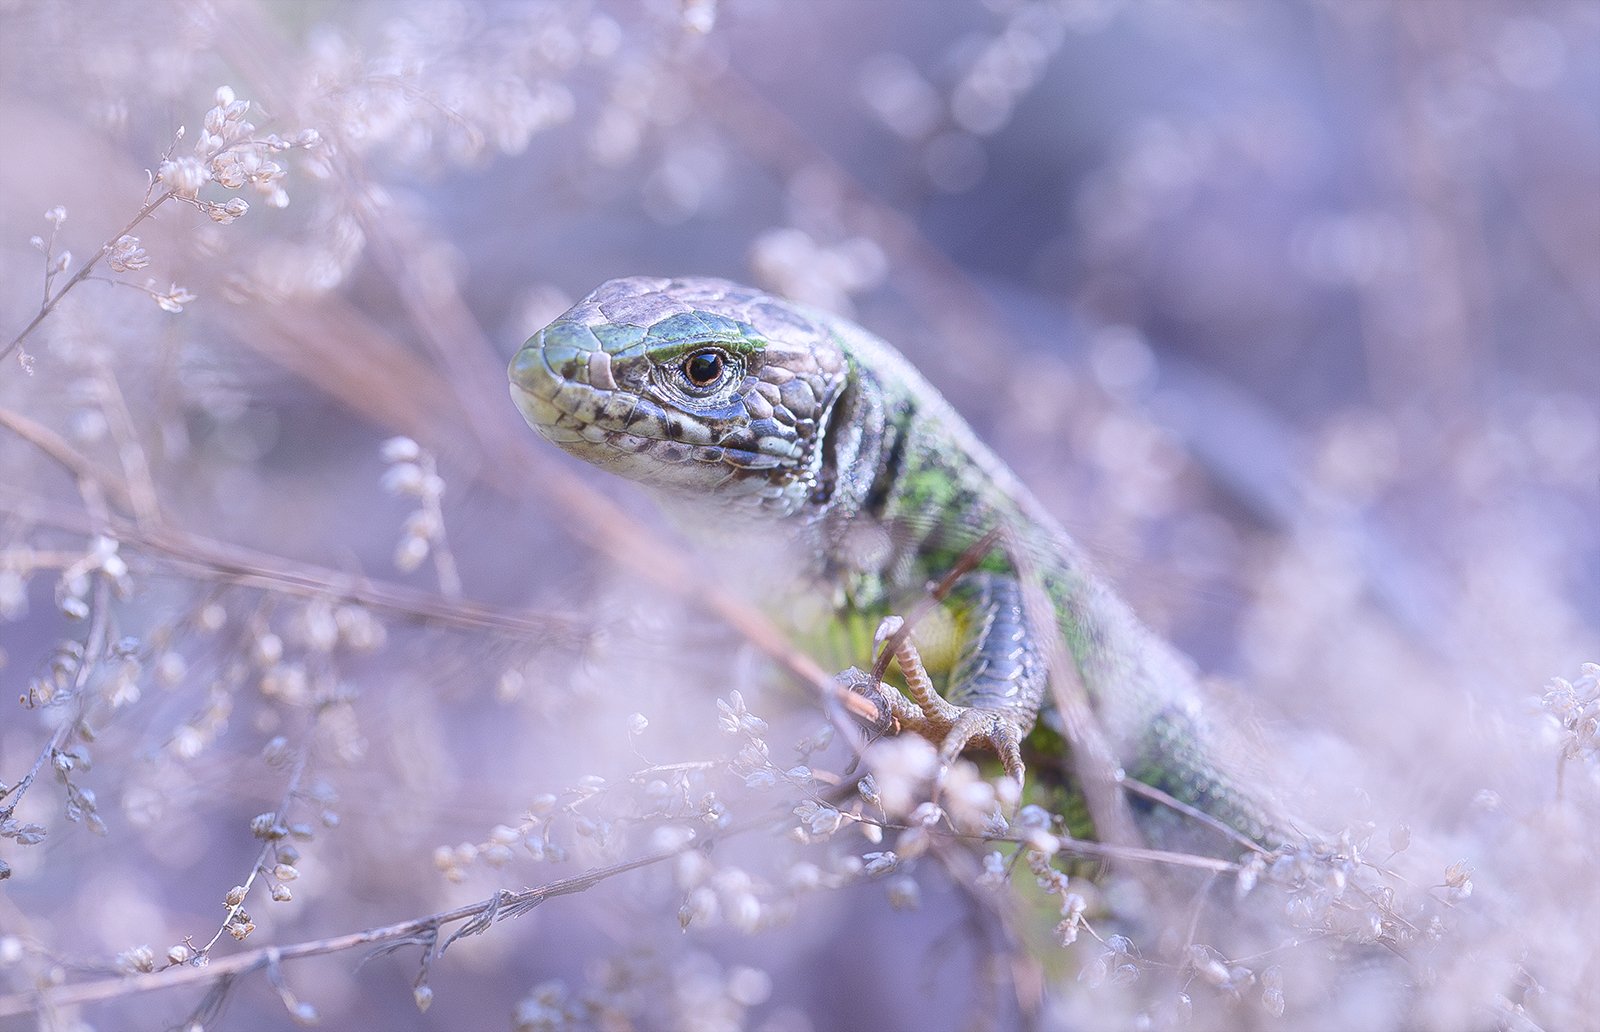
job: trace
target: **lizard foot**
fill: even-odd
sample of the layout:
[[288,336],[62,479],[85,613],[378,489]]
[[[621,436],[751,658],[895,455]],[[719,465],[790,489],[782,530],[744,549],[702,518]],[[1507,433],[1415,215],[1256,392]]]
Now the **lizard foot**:
[[967,707],[955,707],[961,711],[955,722],[945,734],[940,745],[940,781],[951,764],[970,746],[976,745],[990,748],[998,754],[1005,773],[1016,781],[1019,787],[1024,783],[1025,767],[1021,757],[1022,733],[1015,719],[1005,712]]
[[[884,618],[876,634],[876,643],[892,650],[912,697],[908,698],[893,686],[877,682],[877,694],[883,698],[882,708],[903,729],[914,731],[939,746],[940,765],[937,780],[941,785],[951,765],[969,746],[987,747],[998,754],[1006,774],[1022,785],[1026,771],[1020,752],[1024,734],[1016,718],[1007,711],[955,705],[936,693],[931,678],[909,634],[901,634],[905,622],[898,615]],[[869,684],[874,680],[851,668]]]

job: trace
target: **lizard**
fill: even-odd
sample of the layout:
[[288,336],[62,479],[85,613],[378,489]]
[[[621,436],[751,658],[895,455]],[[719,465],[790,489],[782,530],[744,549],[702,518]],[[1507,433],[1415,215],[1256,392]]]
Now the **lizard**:
[[[508,369],[512,398],[530,427],[569,454],[647,487],[714,551],[754,538],[798,553],[799,567],[779,578],[782,590],[816,599],[838,620],[880,621],[876,640],[894,653],[910,696],[882,680],[886,657],[867,675],[847,670],[840,682],[874,697],[888,726],[919,733],[937,745],[943,768],[968,749],[993,750],[1017,782],[1024,780],[1024,744],[1034,732],[1058,736],[1053,755],[1061,756],[1062,712],[1051,689],[1052,633],[1064,644],[1066,675],[1079,684],[1117,765],[1174,807],[1261,845],[1279,845],[1293,834],[1267,791],[1238,773],[1207,710],[1195,665],[1139,620],[1062,527],[923,376],[891,346],[851,321],[722,279],[630,277],[607,281],[527,341]],[[939,582],[955,648],[946,650],[942,697],[898,614]]]

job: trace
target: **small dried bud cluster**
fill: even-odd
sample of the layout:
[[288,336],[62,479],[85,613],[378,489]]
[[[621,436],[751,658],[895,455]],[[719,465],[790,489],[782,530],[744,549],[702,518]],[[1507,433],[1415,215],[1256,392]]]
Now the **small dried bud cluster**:
[[1444,886],[1451,902],[1460,902],[1470,897],[1473,891],[1473,884],[1471,878],[1472,867],[1466,860],[1459,860],[1447,867],[1444,879]]
[[121,236],[106,249],[106,261],[113,271],[121,273],[143,269],[150,264],[150,258],[142,246],[139,237],[125,234]]
[[96,574],[103,576],[109,580],[119,597],[126,597],[132,586],[127,565],[118,553],[120,545],[115,539],[98,535],[84,557],[64,570],[57,585],[56,598],[58,607],[64,616],[79,620],[86,619],[90,614],[90,606],[87,600]]
[[396,567],[405,572],[414,571],[432,554],[443,592],[449,595],[459,595],[460,587],[445,532],[442,504],[445,485],[432,454],[424,450],[410,437],[398,436],[385,441],[382,447],[382,455],[388,466],[381,483],[387,492],[396,496],[415,498],[418,507],[406,518],[394,557]]
[[[741,692],[735,689],[725,699],[717,699],[718,725],[723,734],[744,739],[741,747],[729,765],[731,772],[743,779],[746,787],[757,790],[773,789],[782,783],[809,790],[815,783],[815,774],[809,765],[802,763],[784,769],[772,762],[765,735],[768,730],[768,722],[748,710]],[[826,731],[803,744],[800,751],[803,757],[815,747],[816,742],[825,736]]]
[[[241,197],[213,200],[200,197],[201,190],[210,182],[229,190],[254,189],[271,207],[284,208],[289,199],[281,184],[286,170],[271,156],[293,148],[311,148],[321,142],[315,130],[305,130],[288,139],[272,134],[256,138],[254,125],[247,119],[250,102],[237,99],[231,87],[221,86],[214,95],[214,106],[205,113],[203,126],[190,155],[168,156],[160,163],[154,179],[175,198],[189,204],[218,224],[228,224],[248,213],[249,203]],[[123,235],[102,248],[108,265],[114,272],[123,273],[147,268],[151,260],[137,236]],[[179,313],[196,298],[193,293],[175,283],[162,290],[155,280],[147,280],[142,287],[164,312]]]
[[214,106],[205,113],[202,132],[197,136],[192,155],[166,159],[158,169],[158,179],[177,197],[193,204],[221,223],[229,223],[248,211],[248,204],[239,197],[223,203],[201,201],[197,194],[208,181],[234,191],[248,186],[262,195],[269,206],[283,208],[289,203],[281,182],[286,171],[270,156],[289,149],[315,147],[320,141],[315,130],[306,130],[288,139],[272,134],[256,139],[255,127],[247,118],[250,102],[237,99],[231,87],[221,86],[214,95]]
[[1079,973],[1078,980],[1093,989],[1106,985],[1116,987],[1129,985],[1138,980],[1143,962],[1137,947],[1127,936],[1118,934],[1108,937],[1100,954],[1083,967]]
[[146,973],[155,970],[156,957],[153,950],[147,945],[141,945],[123,951],[117,955],[115,962],[117,968],[125,974]]
[[[57,608],[68,620],[87,621],[93,614],[91,599],[97,582],[108,583],[116,597],[126,597],[132,591],[132,582],[127,565],[119,554],[119,543],[113,538],[97,535],[84,555],[64,568],[55,586]],[[60,643],[53,655],[47,671],[32,678],[21,701],[28,708],[60,703],[85,686],[90,671],[85,668],[86,650],[81,642],[68,640]],[[108,650],[116,663],[105,685],[106,696],[118,706],[138,698],[137,682],[142,668],[136,655],[139,643],[128,638]],[[64,777],[73,769],[66,749],[61,749],[56,773]],[[19,564],[26,563],[26,556],[17,557]]]
[[[1054,934],[1057,943],[1064,948],[1076,942],[1080,932],[1085,926],[1084,914],[1088,907],[1085,897],[1076,891],[1070,891],[1070,877],[1053,866],[1050,853],[1029,847],[1026,852],[1028,866],[1040,888],[1048,895],[1058,897],[1061,919],[1055,927]],[[1002,869],[1000,856],[997,852],[985,861],[985,876],[992,880],[1000,875]]]
[[574,813],[570,807],[560,807],[556,795],[544,794],[536,798],[517,826],[498,825],[491,829],[486,840],[480,843],[463,843],[455,847],[441,846],[435,849],[433,856],[435,866],[451,883],[459,883],[465,879],[468,867],[480,860],[492,868],[500,868],[510,863],[515,857],[515,849],[520,847],[536,862],[561,862],[567,859],[567,850],[552,840],[553,817],[559,813]]
[[233,908],[230,913],[225,924],[225,931],[237,941],[243,941],[255,930],[256,926],[248,913],[243,908]]
[[939,766],[937,752],[933,745],[921,737],[910,735],[900,735],[873,743],[867,754],[875,784],[875,797],[887,816],[894,818],[905,817],[931,795],[931,784]]
[[[294,841],[309,841],[316,836],[311,824],[302,822],[288,823],[283,810],[259,813],[248,822],[251,835],[265,843],[247,880],[229,889],[222,902],[227,911],[217,938],[224,932],[241,941],[248,937],[256,927],[244,906],[258,878],[267,880],[269,896],[274,902],[287,903],[294,898],[288,883],[299,879],[301,854]],[[291,782],[290,799],[304,799],[322,806],[332,805],[335,791],[320,779],[307,789],[299,789],[297,774]],[[286,739],[272,739],[263,752],[269,764],[280,766],[289,760]],[[201,956],[212,948],[209,943],[198,951]]]
[[186,156],[164,161],[158,169],[157,178],[179,199],[196,200],[199,191],[209,179],[209,174],[203,161],[196,157]]
[[717,866],[702,854],[689,853],[677,870],[677,882],[685,897],[678,914],[680,928],[687,929],[692,925],[703,928],[723,924],[748,934],[787,920],[792,912],[792,902],[774,886],[743,868],[731,866]]
[[25,823],[8,816],[0,820],[0,838],[10,838],[20,845],[27,846],[36,845],[45,839],[48,830],[42,825],[30,822]]
[[186,305],[196,300],[197,296],[185,288],[171,283],[166,290],[161,290],[157,285],[157,280],[147,280],[144,288],[162,310],[174,314],[181,313]]
[[1551,680],[1541,701],[1542,708],[1555,721],[1558,731],[1561,763],[1577,759],[1600,767],[1600,664],[1588,663],[1583,665],[1577,682],[1558,677]]

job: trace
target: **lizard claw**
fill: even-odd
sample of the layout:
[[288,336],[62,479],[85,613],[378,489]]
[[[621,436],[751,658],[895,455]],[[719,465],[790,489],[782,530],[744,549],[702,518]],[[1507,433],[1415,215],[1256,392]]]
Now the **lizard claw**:
[[1022,733],[1015,719],[1005,712],[972,708],[963,708],[945,735],[940,747],[940,780],[953,762],[969,747],[975,744],[988,746],[998,754],[1005,773],[1016,781],[1019,786],[1024,783],[1025,765],[1021,756]]

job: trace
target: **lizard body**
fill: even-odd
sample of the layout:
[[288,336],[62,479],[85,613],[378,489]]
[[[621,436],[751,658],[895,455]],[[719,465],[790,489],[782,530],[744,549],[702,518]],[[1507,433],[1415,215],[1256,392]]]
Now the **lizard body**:
[[510,364],[511,395],[531,426],[571,454],[651,488],[714,548],[751,537],[781,542],[802,558],[786,590],[817,595],[839,618],[869,621],[909,607],[961,562],[969,565],[945,598],[951,642],[938,666],[946,681],[943,699],[919,688],[907,662],[899,663],[916,701],[883,687],[879,696],[902,725],[934,739],[947,762],[969,746],[992,748],[1020,779],[1022,743],[1044,715],[1042,730],[1060,729],[1052,699],[1048,634],[1058,634],[1114,755],[1127,772],[1252,839],[1266,842],[1288,834],[1264,792],[1248,789],[1223,760],[1190,662],[1148,629],[1097,575],[1077,545],[929,383],[889,345],[849,322],[725,280],[634,278],[608,281],[527,342]]

